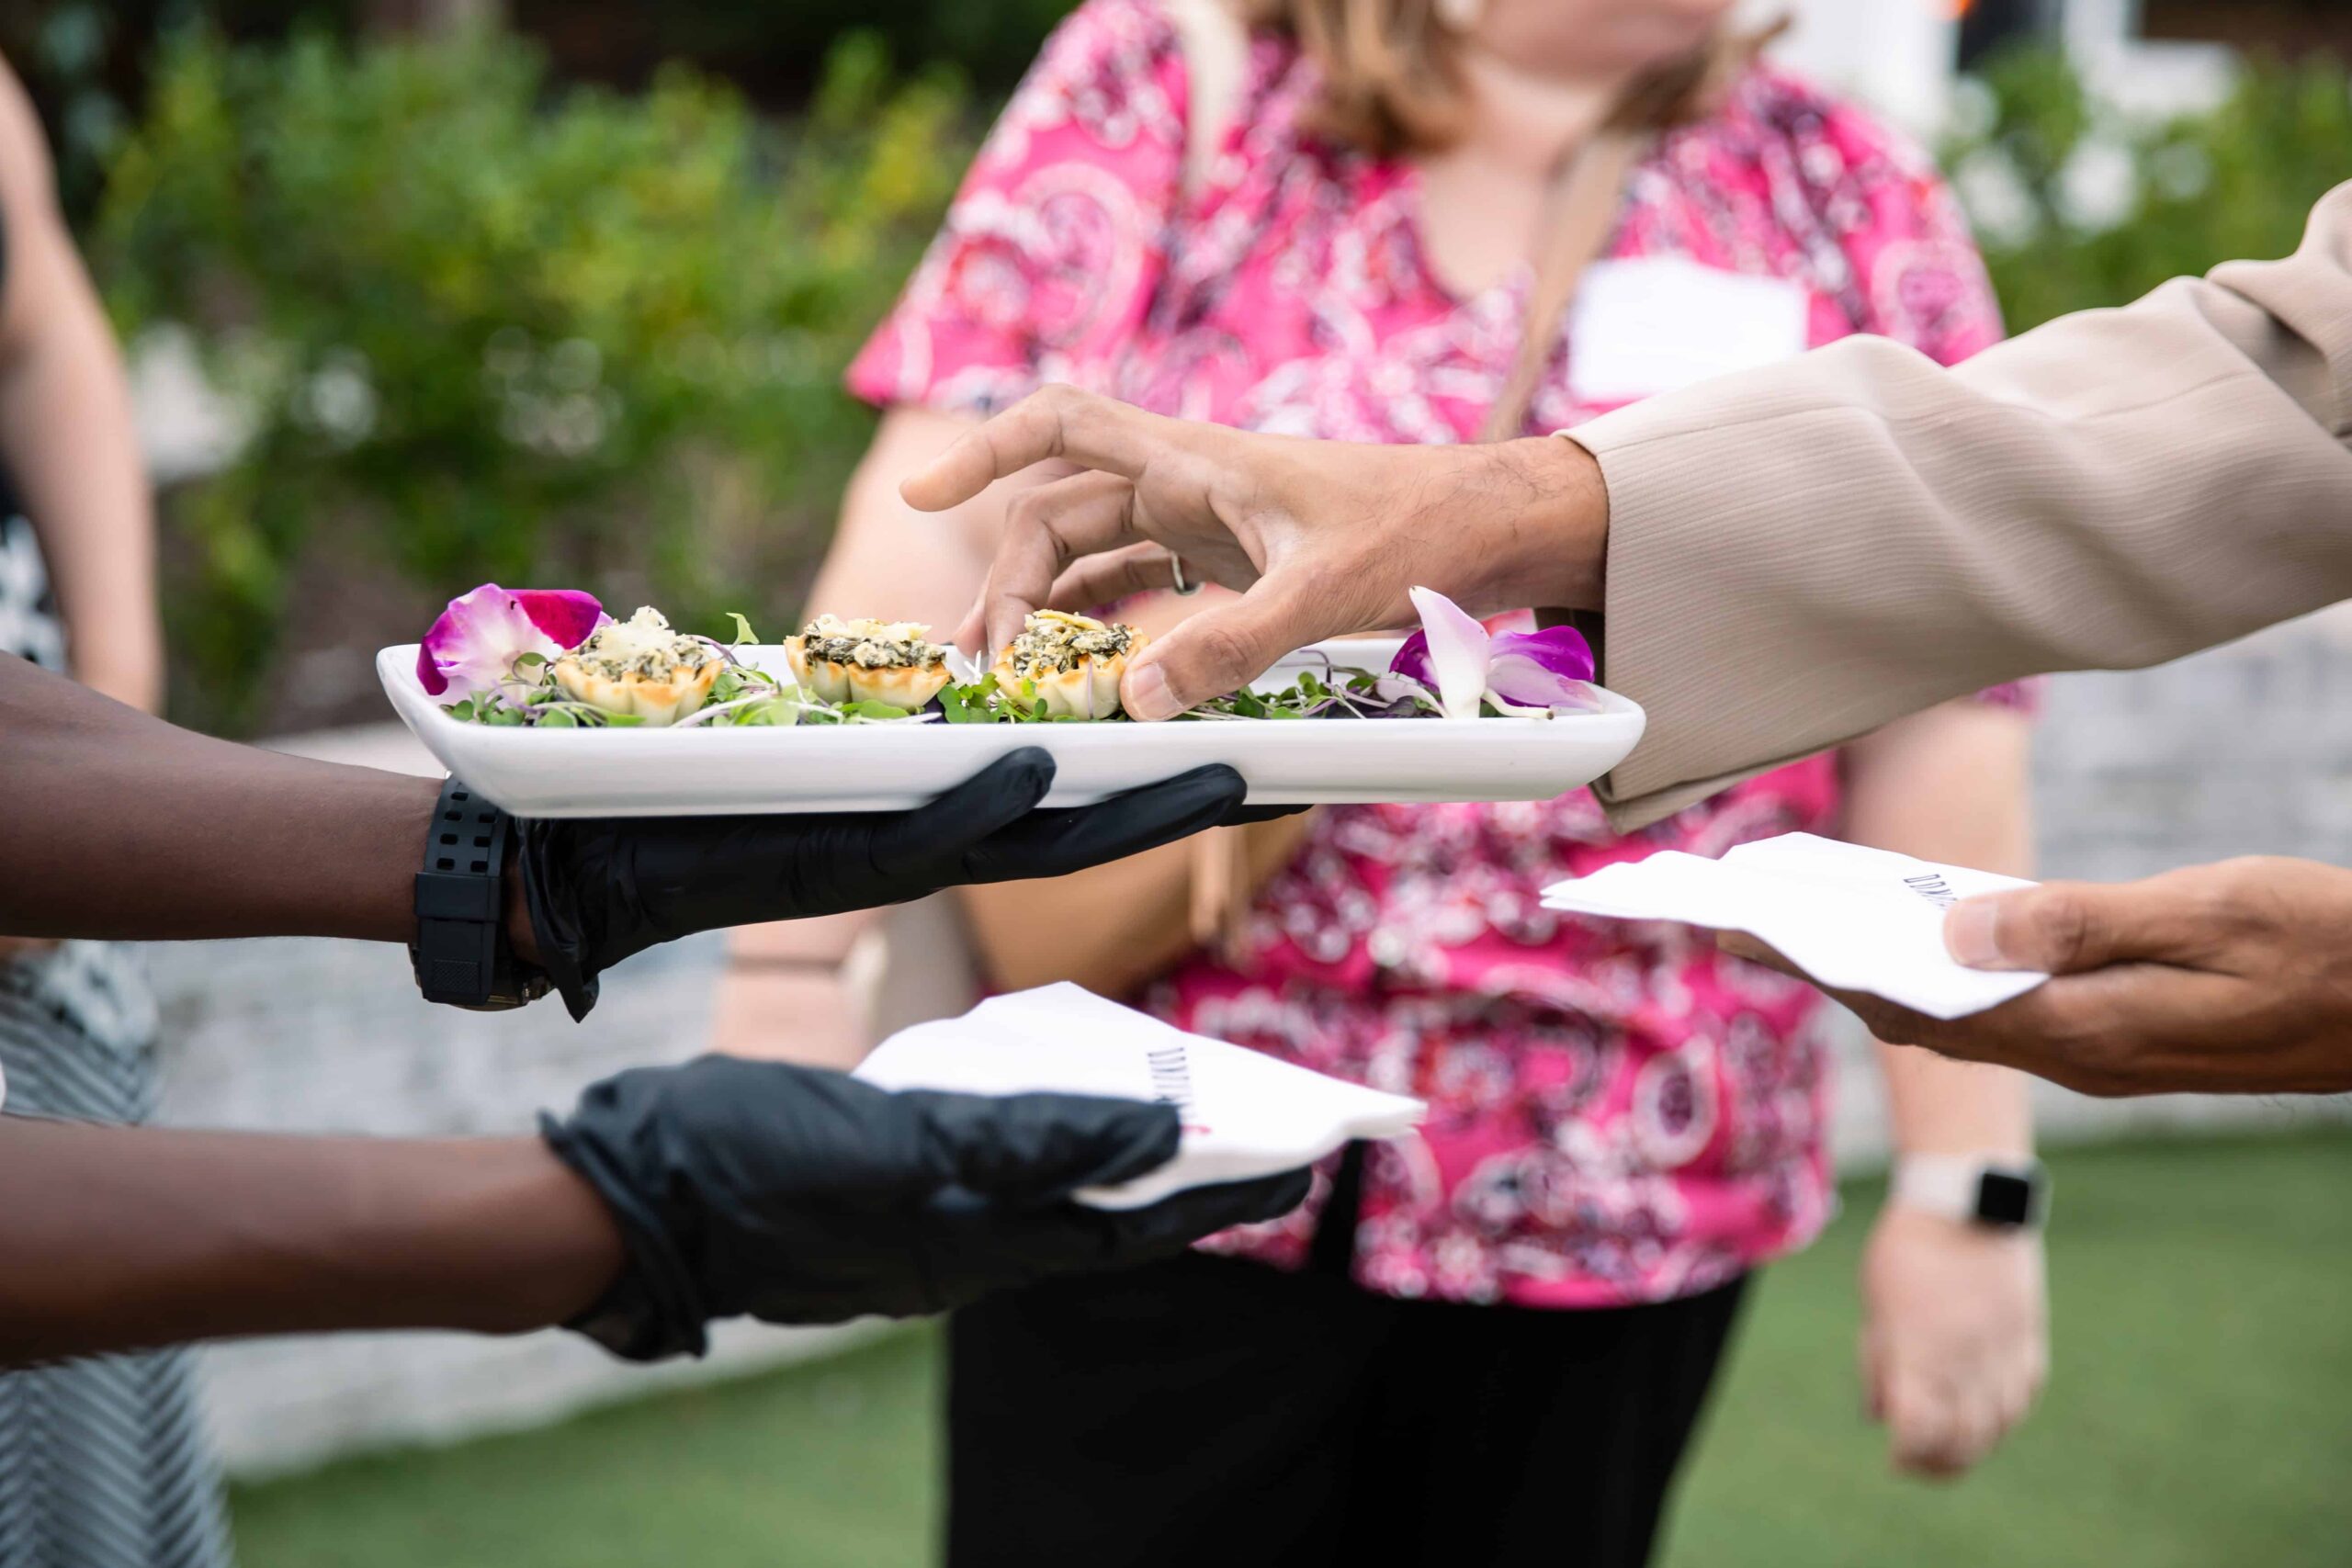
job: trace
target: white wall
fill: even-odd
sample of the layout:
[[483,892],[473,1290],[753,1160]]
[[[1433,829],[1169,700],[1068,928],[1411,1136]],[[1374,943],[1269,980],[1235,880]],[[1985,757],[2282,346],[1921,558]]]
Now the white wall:
[[[1791,66],[1866,102],[1915,134],[1929,135],[1941,124],[1956,64],[1958,26],[1951,0],[1748,0],[1748,12],[1755,16],[1790,15],[1797,25],[1777,51]],[[2135,115],[2160,117],[2202,109],[2220,100],[2230,81],[2233,55],[2223,45],[2141,39],[2140,0],[2064,0],[2058,14],[2063,44],[2102,100]]]
[[1914,134],[1928,134],[1941,121],[1953,73],[1958,32],[1948,0],[1758,0],[1749,8],[1759,15],[1790,14],[1796,27],[1778,46],[1778,55],[1794,68],[1824,84],[1864,101]]
[[2217,103],[2227,91],[2233,62],[2233,53],[2222,44],[2143,39],[2141,0],[2064,0],[2060,22],[2066,51],[2101,99],[2133,115],[2158,118],[2200,110]]

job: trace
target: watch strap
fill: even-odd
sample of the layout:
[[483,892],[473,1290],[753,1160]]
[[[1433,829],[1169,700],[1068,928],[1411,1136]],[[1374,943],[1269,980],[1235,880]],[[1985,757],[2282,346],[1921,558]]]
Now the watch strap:
[[514,959],[505,935],[504,871],[514,831],[511,818],[453,776],[445,782],[436,803],[414,889],[416,935],[410,951],[417,983],[426,1000],[481,1010],[502,1010],[519,1007],[545,993],[546,977],[525,970]]
[[2045,1170],[2037,1160],[1954,1155],[1909,1155],[1897,1157],[1889,1175],[1889,1201],[1949,1219],[2002,1228],[2037,1228],[2046,1217],[2049,1184]]

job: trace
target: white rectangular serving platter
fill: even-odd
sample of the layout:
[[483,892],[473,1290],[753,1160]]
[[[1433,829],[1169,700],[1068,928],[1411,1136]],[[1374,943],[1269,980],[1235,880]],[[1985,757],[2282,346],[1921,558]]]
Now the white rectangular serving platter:
[[[1042,746],[1055,756],[1057,773],[1046,806],[1080,806],[1211,762],[1230,763],[1247,779],[1252,805],[1482,802],[1550,799],[1592,782],[1622,761],[1640,739],[1646,719],[1638,705],[1603,690],[1603,712],[1555,718],[1249,721],[1071,724],[904,724],[553,730],[478,725],[449,717],[416,681],[416,644],[382,649],[377,671],[398,714],[447,770],[515,816],[548,818],[902,810],[923,804],[1008,750]],[[1319,644],[1284,659],[1259,684],[1273,688],[1327,662],[1385,670],[1398,639],[1362,639]],[[781,647],[761,646],[734,650],[745,661],[790,679]]]

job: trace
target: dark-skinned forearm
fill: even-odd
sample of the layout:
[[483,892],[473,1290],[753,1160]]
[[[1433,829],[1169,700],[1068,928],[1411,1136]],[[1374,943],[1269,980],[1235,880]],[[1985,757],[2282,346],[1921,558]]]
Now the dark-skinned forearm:
[[623,1257],[618,1235],[602,1201],[536,1138],[426,1141],[300,1137],[97,1127],[0,1115],[0,1366],[103,1350],[244,1335],[358,1328],[432,1327],[513,1333],[565,1321],[592,1303],[617,1274]]
[[15,805],[0,819],[0,932],[30,936],[172,939],[271,935],[335,936],[405,942],[413,932],[413,889],[438,785],[432,780],[294,758],[199,736],[143,715],[14,658],[0,656],[0,788]]

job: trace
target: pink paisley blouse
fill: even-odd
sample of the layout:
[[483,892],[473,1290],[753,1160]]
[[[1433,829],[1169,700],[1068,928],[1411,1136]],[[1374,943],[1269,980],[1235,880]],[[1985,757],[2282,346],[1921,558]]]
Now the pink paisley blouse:
[[[1792,830],[1835,831],[1839,763],[1825,755],[1755,778],[1640,834],[1613,836],[1589,792],[1533,805],[1338,807],[1319,813],[1302,852],[1255,899],[1238,954],[1193,956],[1149,988],[1145,1004],[1181,1026],[1430,1101],[1425,1134],[1369,1151],[1354,1258],[1361,1285],[1396,1295],[1572,1308],[1653,1301],[1700,1292],[1812,1239],[1834,1202],[1824,1146],[1827,1082],[1815,994],[1675,926],[1591,922],[1543,909],[1544,885],[1667,848],[1713,856],[1742,841]],[[1314,69],[1281,37],[1255,38],[1232,130],[1194,190],[1184,191],[1187,72],[1176,34],[1154,0],[1088,0],[1060,26],[985,145],[904,298],[853,365],[848,385],[867,400],[986,413],[1051,380],[1087,386],[1162,412],[1319,438],[1441,444],[1472,438],[1511,365],[1532,277],[1525,269],[1465,298],[1436,277],[1419,240],[1415,168],[1319,141],[1299,125]],[[1961,216],[1930,164],[1868,116],[1774,70],[1755,70],[1714,118],[1668,135],[1631,179],[1611,257],[1667,257],[1793,282],[1804,292],[1811,343],[1878,332],[1951,363],[1998,338],[1998,311]],[[1296,1213],[1210,1244],[1281,1266],[1301,1264],[1329,1181]],[[1573,425],[1609,406],[1578,400],[1565,326],[1529,420],[1536,432]]]

